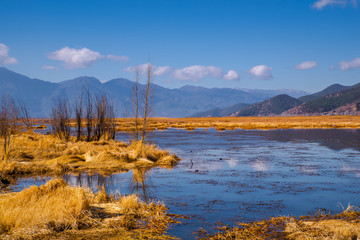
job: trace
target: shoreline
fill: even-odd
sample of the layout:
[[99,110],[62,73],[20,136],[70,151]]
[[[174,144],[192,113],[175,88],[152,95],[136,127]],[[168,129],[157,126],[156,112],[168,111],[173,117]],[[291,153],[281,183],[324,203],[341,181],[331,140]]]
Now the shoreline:
[[[147,130],[151,131],[156,130],[164,130],[171,128],[190,130],[194,130],[197,128],[207,129],[208,128],[214,128],[219,131],[228,130],[243,129],[247,130],[248,129],[334,129],[338,128],[345,129],[360,129],[360,116],[338,115],[333,115],[329,116],[293,116],[281,117],[277,116],[269,117],[213,117],[191,118],[167,118],[157,117],[149,119]],[[132,132],[134,119],[132,118],[116,118],[116,131],[123,132]],[[50,119],[33,119],[33,123],[37,125],[51,124]]]

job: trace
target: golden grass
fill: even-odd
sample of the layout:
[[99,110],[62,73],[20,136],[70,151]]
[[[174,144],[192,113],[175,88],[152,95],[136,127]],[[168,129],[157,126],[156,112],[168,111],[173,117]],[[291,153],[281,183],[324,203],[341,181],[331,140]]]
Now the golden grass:
[[318,214],[314,216],[303,216],[299,218],[289,217],[275,217],[267,220],[249,223],[238,223],[238,226],[230,228],[221,224],[217,228],[218,232],[214,234],[209,234],[203,229],[197,232],[198,239],[210,239],[214,240],[233,239],[278,239],[301,240],[317,240],[315,239],[326,240],[334,239],[347,240],[358,239],[360,236],[360,212],[359,212],[349,208],[341,213],[336,215],[326,214]]
[[[218,131],[240,129],[275,129],[279,128],[283,129],[294,128],[360,128],[360,116],[298,116],[296,117],[227,117],[181,118],[153,118],[149,120],[148,130],[156,129],[159,130],[164,130],[168,128],[179,128],[189,130],[194,130],[197,128],[214,128]],[[118,131],[132,131],[132,124],[134,120],[130,118],[122,118],[116,120]]]
[[[94,142],[76,141],[74,137],[68,142],[60,140],[54,136],[48,135],[36,134],[32,132],[28,132],[13,135],[10,148],[8,160],[0,162],[0,171],[3,176],[42,175],[40,174],[61,174],[67,172],[79,172],[83,171],[107,174],[143,167],[148,168],[158,166],[170,168],[174,166],[180,159],[164,150],[159,149],[155,145],[145,144],[138,142],[133,142],[129,145],[118,141],[111,140],[107,141]],[[2,143],[0,139],[0,147]]]
[[106,239],[110,238],[123,239],[137,238],[139,237],[149,239],[167,239],[172,238],[166,234],[166,230],[171,223],[177,222],[167,214],[167,208],[161,203],[143,203],[136,195],[114,197],[110,197],[103,191],[95,194],[86,189],[78,187],[70,187],[64,180],[54,179],[39,187],[33,186],[18,193],[7,194],[0,197],[0,238],[35,239],[49,238],[70,239],[80,237],[83,239],[89,237],[93,239],[98,238]]

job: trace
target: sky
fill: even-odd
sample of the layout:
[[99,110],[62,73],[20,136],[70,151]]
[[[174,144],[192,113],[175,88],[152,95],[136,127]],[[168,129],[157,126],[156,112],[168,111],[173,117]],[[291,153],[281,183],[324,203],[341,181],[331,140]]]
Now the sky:
[[134,80],[136,66],[144,70],[149,61],[153,67],[154,83],[169,88],[177,88],[187,85],[200,86],[210,88],[214,87],[272,89],[293,89],[315,92],[335,83],[346,85],[360,83],[360,1],[354,0],[154,0],[150,1],[132,0],[125,1],[117,0],[0,0],[0,65],[27,76],[53,82],[58,82],[81,76],[93,76],[104,82],[119,77]]

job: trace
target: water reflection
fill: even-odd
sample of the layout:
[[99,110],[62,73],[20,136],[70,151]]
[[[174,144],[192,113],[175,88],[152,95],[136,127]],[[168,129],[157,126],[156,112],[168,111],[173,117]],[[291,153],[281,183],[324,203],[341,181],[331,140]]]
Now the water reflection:
[[[354,182],[358,181],[360,176],[360,130],[343,129],[273,130],[269,131],[241,130],[218,132],[212,129],[208,131],[196,130],[191,132],[175,129],[170,129],[156,134],[153,140],[155,144],[176,154],[182,159],[174,169],[153,168],[149,169],[140,168],[124,173],[114,174],[107,177],[85,174],[63,176],[70,184],[88,187],[95,190],[100,186],[104,186],[108,193],[116,193],[127,194],[136,193],[146,200],[162,200],[172,213],[186,215],[192,218],[183,221],[183,225],[177,225],[168,232],[184,239],[194,239],[193,232],[201,227],[211,231],[211,225],[219,220],[227,224],[233,224],[237,221],[252,221],[282,215],[302,215],[314,213],[319,209],[325,209],[334,213],[341,211],[337,202],[344,204],[360,205],[359,195],[360,189]],[[126,134],[117,134],[118,139],[127,139]]]
[[74,186],[78,186],[90,189],[95,192],[99,190],[100,189],[104,188],[106,192],[109,192],[109,188],[114,185],[114,175],[111,175],[107,177],[104,176],[99,174],[89,174],[85,172],[76,175],[70,174],[65,174],[63,177],[64,179],[69,185]]
[[[148,172],[149,168],[139,167],[128,172],[132,173],[130,178],[125,176],[124,178],[120,177],[124,174],[112,174],[109,176],[104,176],[100,174],[89,174],[85,172],[76,175],[70,174],[65,174],[63,177],[68,184],[72,186],[78,186],[90,189],[95,192],[100,189],[104,188],[108,194],[114,193],[127,194],[136,194],[145,201],[151,200],[151,190],[150,192],[151,183],[150,178]],[[125,182],[125,188],[121,189],[116,188],[119,182],[120,181]]]
[[359,151],[360,151],[360,129],[281,129],[273,131],[259,131],[256,133],[267,138],[266,139],[273,141],[285,142],[294,141],[306,141],[319,143],[321,145],[333,150],[353,149]]
[[132,173],[132,178],[130,184],[130,188],[132,193],[135,193],[141,197],[144,201],[148,202],[151,198],[149,191],[150,185],[151,187],[149,176],[150,175],[146,173],[149,169],[150,168],[146,168],[142,167],[143,168],[137,168],[132,170],[133,174]]

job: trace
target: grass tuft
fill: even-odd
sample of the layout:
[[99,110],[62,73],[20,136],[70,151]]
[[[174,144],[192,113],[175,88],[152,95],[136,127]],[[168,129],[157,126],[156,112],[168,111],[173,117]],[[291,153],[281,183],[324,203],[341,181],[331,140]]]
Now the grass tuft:
[[[129,146],[121,142],[111,140],[99,142],[91,142],[77,141],[73,138],[66,142],[50,135],[46,135],[36,134],[32,132],[17,133],[13,136],[12,145],[8,154],[8,161],[0,161],[0,170],[4,178],[7,176],[14,178],[26,175],[53,175],[66,173],[70,172],[74,173],[83,171],[107,174],[128,170],[143,166],[144,167],[154,166],[171,167],[175,165],[180,159],[166,151],[160,149],[154,145],[146,144],[141,144],[141,142],[132,142]],[[2,157],[0,152],[0,158]]]
[[112,197],[108,196],[103,188],[95,194],[86,189],[78,187],[71,187],[63,179],[54,179],[39,187],[32,186],[20,192],[0,195],[0,238],[7,238],[28,239],[35,238],[39,239],[52,237],[61,239],[65,238],[72,239],[80,236],[83,238],[90,236],[95,239],[99,238],[118,237],[127,236],[130,238],[139,238],[139,236],[146,239],[167,239],[171,237],[166,235],[166,231],[170,224],[178,222],[167,214],[167,209],[164,204],[151,202],[147,203],[143,202],[135,195]]

